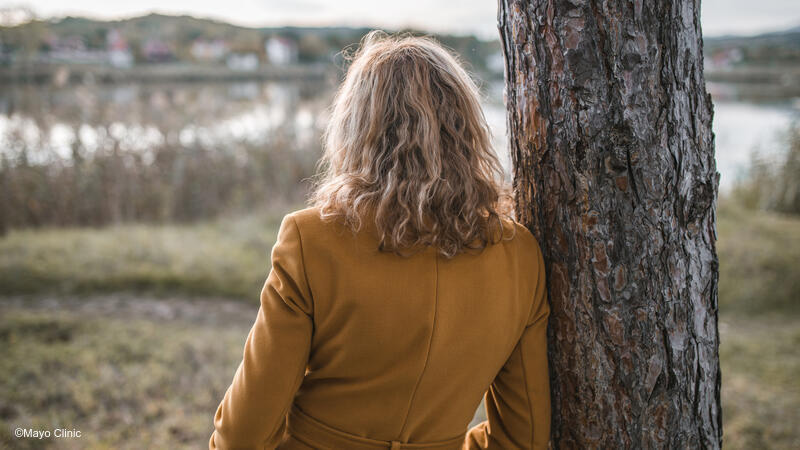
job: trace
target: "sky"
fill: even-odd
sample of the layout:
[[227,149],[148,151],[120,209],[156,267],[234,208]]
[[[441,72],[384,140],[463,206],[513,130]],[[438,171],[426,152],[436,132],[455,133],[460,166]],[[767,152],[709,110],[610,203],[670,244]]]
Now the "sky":
[[[473,33],[485,38],[497,37],[496,20],[497,0],[397,0],[380,2],[375,0],[120,0],[54,0],[14,1],[0,0],[0,9],[21,5],[29,6],[38,16],[47,18],[74,15],[109,19],[136,16],[154,12],[169,14],[184,14],[221,20],[244,26],[307,25],[315,26],[334,25],[363,26],[395,29],[407,26],[434,32]],[[800,26],[800,0],[702,0],[701,23],[705,37],[732,34],[745,35]]]

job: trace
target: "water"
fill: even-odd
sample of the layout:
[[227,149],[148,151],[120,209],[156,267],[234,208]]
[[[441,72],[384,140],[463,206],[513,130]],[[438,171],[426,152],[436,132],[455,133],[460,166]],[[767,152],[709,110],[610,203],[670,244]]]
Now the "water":
[[[277,140],[285,141],[296,149],[319,153],[321,132],[328,117],[326,109],[332,99],[333,85],[321,82],[242,82],[236,83],[216,83],[85,85],[61,87],[41,86],[0,86],[0,151],[14,159],[24,150],[30,163],[43,163],[59,160],[66,164],[76,155],[86,155],[99,150],[120,150],[138,154],[147,161],[154,146],[169,144],[185,147],[199,146],[221,152],[235,153],[243,146],[264,146]],[[737,94],[736,86],[711,83],[708,88],[714,98],[715,116],[713,127],[716,138],[716,156],[722,191],[730,188],[734,181],[745,174],[753,151],[757,150],[767,157],[779,155],[785,147],[782,134],[800,114],[797,103],[787,99],[778,102],[760,103]],[[505,169],[509,172],[511,164],[507,146],[505,112],[502,102],[502,84],[488,84],[484,111],[493,132],[493,141]]]
[[264,145],[277,139],[290,139],[294,148],[318,147],[317,135],[324,124],[322,111],[329,100],[331,89],[318,83],[247,82],[243,83],[216,83],[83,85],[60,88],[35,86],[7,87],[0,88],[0,151],[14,159],[24,150],[29,161],[36,163],[45,163],[59,160],[68,162],[76,151],[85,155],[102,150],[118,149],[147,157],[148,150],[165,143],[187,147],[199,146],[223,152],[235,152],[240,145]]
[[780,157],[786,149],[785,132],[792,122],[799,117],[798,110],[784,104],[760,104],[737,101],[716,101],[714,105],[715,110],[713,128],[715,135],[717,170],[721,173],[720,184],[721,191],[729,190],[736,181],[746,175],[753,152],[758,152],[761,158],[775,159]]

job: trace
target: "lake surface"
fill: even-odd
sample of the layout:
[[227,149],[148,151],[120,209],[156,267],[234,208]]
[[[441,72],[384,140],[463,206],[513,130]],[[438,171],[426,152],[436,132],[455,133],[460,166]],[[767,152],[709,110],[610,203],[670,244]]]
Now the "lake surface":
[[[23,151],[30,162],[37,163],[59,160],[68,165],[71,158],[97,151],[125,151],[138,154],[146,160],[152,147],[166,144],[187,147],[198,146],[235,154],[242,146],[256,146],[286,142],[299,151],[319,152],[321,133],[328,118],[327,109],[335,87],[331,83],[289,82],[239,82],[235,83],[189,83],[90,85],[67,86],[58,88],[49,86],[0,86],[0,152],[12,158],[18,157]],[[767,157],[779,155],[786,147],[782,134],[794,119],[800,118],[800,101],[790,98],[769,103],[760,103],[739,95],[736,86],[709,82],[715,109],[713,129],[716,137],[716,154],[722,189],[729,189],[735,179],[745,173],[753,151],[757,150]],[[502,102],[502,83],[488,84],[484,112],[493,131],[494,144],[507,170],[511,167],[506,138],[505,111]]]

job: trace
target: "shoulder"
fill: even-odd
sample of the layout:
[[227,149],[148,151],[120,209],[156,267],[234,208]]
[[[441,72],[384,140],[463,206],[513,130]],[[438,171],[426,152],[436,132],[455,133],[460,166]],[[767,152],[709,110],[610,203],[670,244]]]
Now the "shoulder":
[[[545,264],[542,250],[538,240],[527,227],[513,218],[503,219],[504,236],[509,236],[513,231],[513,239],[505,241],[504,242],[511,253],[515,255],[516,261],[524,267],[526,271],[542,272],[544,269]],[[504,230],[508,227],[508,231]]]
[[314,228],[314,223],[320,219],[312,208],[303,208],[285,213],[281,221],[278,232],[275,246],[273,250],[273,259],[276,253],[275,247],[277,250],[277,254],[292,252],[298,254],[302,257],[309,251],[309,247],[318,239],[310,239],[318,233]]
[[279,236],[291,236],[296,239],[300,239],[304,233],[303,230],[307,228],[309,223],[313,221],[313,214],[310,207],[287,212],[282,218],[279,229]]
[[305,245],[323,244],[336,241],[336,238],[343,235],[342,227],[323,218],[318,207],[310,206],[287,213],[283,220],[282,227],[289,227],[293,228]]
[[300,239],[303,234],[302,229],[307,227],[308,223],[313,221],[314,216],[310,209],[312,208],[305,208],[285,213],[280,222],[278,233],[278,241],[281,241],[289,239]]
[[534,254],[541,253],[541,249],[538,240],[526,226],[515,219],[511,217],[506,218],[502,218],[503,224],[503,236],[506,238],[513,233],[513,237],[512,242],[525,251],[531,252]]
[[320,220],[320,216],[318,208],[312,207],[307,207],[292,211],[286,214],[284,220],[288,219],[292,220],[299,225],[302,224],[304,225],[312,222]]
[[318,233],[323,225],[323,221],[320,213],[319,208],[310,206],[287,213],[284,218],[284,222],[289,221],[293,222],[301,234],[307,233],[318,234]]
[[509,221],[515,230],[515,240],[518,240],[517,248],[518,261],[529,275],[526,279],[532,290],[534,299],[546,294],[536,294],[545,286],[546,270],[543,252],[538,240],[528,228],[528,227],[513,219]]

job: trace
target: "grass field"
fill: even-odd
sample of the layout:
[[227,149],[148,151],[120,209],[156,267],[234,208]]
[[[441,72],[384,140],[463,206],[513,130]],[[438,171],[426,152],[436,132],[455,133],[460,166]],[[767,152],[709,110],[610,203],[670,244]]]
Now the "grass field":
[[[7,299],[0,303],[0,347],[4,348],[0,371],[0,448],[165,448],[203,448],[213,429],[211,420],[241,358],[243,343],[256,312],[254,304],[227,301],[130,298],[107,295],[98,297],[45,299],[28,304]],[[37,429],[76,428],[81,431],[81,439],[18,439],[13,436],[14,429],[19,426]]]
[[[283,213],[277,212],[195,225],[130,225],[101,229],[46,230],[13,232],[0,240],[0,347],[4,350],[0,366],[0,448],[196,448],[204,446],[210,432],[212,415],[240,360],[243,342],[254,318],[258,293],[269,268],[269,252]],[[800,385],[795,381],[800,370],[800,219],[748,212],[724,202],[719,209],[720,319],[725,447],[733,449],[800,448]],[[18,440],[11,435],[17,426],[79,428],[83,432],[80,440]]]
[[718,232],[718,255],[720,262],[720,276],[719,295],[722,313],[748,316],[778,313],[800,316],[800,217],[761,213],[741,209],[730,203],[723,202],[719,209]]
[[84,293],[134,291],[145,291],[158,294],[219,295],[235,298],[252,298],[257,295],[270,267],[269,254],[283,215],[279,211],[189,225],[121,225],[98,229],[83,228],[12,231],[0,240],[0,295],[35,293]]
[[800,421],[800,385],[797,378],[800,373],[800,320],[795,316],[769,314],[755,320],[743,317],[722,316],[720,354],[722,369],[722,384],[724,447],[728,449],[800,449],[800,430],[796,429]]

